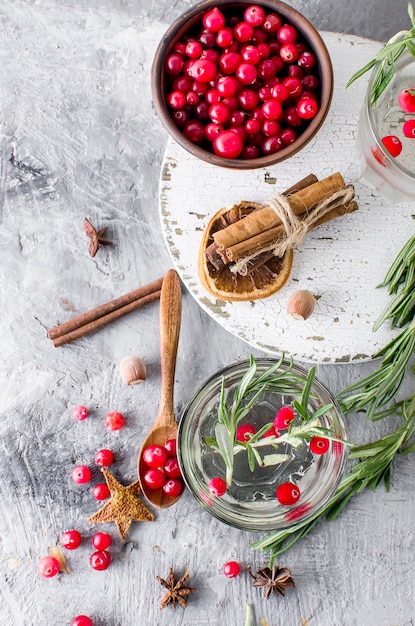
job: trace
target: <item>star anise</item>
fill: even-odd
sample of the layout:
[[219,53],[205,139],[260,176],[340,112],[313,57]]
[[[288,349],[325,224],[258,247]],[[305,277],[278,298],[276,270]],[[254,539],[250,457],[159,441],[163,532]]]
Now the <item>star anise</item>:
[[189,574],[187,570],[183,576],[176,582],[174,573],[172,568],[170,568],[167,580],[165,580],[158,576],[156,577],[160,584],[168,590],[168,591],[162,599],[160,606],[160,610],[164,609],[167,605],[172,604],[174,609],[176,608],[176,603],[179,603],[184,609],[187,605],[187,601],[186,597],[191,593],[195,591],[193,588],[187,587],[185,584],[189,577]]
[[112,245],[112,242],[104,238],[104,236],[108,228],[106,226],[98,231],[96,229],[86,217],[84,220],[84,230],[87,235],[91,240],[89,247],[89,252],[91,257],[94,257],[96,254],[100,245]]
[[291,575],[291,571],[286,567],[281,568],[276,565],[273,566],[272,570],[268,567],[261,568],[254,574],[252,573],[249,564],[247,568],[251,577],[254,579],[253,586],[256,587],[262,587],[264,590],[264,595],[267,600],[274,590],[274,592],[285,597],[285,589],[291,587],[295,587],[295,583]]

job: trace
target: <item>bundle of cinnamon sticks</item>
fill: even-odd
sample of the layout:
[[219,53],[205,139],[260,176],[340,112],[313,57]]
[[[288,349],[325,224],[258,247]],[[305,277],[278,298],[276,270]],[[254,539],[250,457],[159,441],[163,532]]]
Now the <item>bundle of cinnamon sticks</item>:
[[276,202],[271,199],[245,217],[230,225],[213,233],[213,242],[205,250],[206,257],[216,270],[220,271],[226,267],[236,274],[246,275],[274,256],[281,255],[301,241],[306,232],[332,219],[354,211],[358,208],[354,199],[354,187],[346,184],[340,173],[336,173],[320,181],[312,174],[281,194],[287,199],[282,201],[281,195]]

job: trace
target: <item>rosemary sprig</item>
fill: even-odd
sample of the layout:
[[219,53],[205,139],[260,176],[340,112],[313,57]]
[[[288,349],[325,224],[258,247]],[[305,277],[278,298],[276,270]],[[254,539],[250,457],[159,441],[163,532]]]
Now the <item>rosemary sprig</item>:
[[359,460],[344,477],[334,495],[327,504],[317,515],[303,523],[299,523],[294,526],[274,532],[257,542],[251,544],[253,548],[271,552],[270,567],[272,567],[277,556],[289,548],[300,539],[308,534],[321,519],[325,518],[331,521],[337,518],[353,496],[367,489],[375,490],[383,480],[387,491],[389,491],[391,479],[392,464],[397,454],[405,454],[415,450],[415,444],[412,439],[415,431],[415,394],[407,400],[397,403],[389,413],[389,415],[395,414],[403,418],[403,424],[395,431],[371,443],[355,447],[350,453],[349,458]]
[[368,71],[372,69],[374,66],[379,65],[373,82],[371,94],[371,104],[374,105],[394,76],[395,67],[395,63],[402,53],[406,50],[415,57],[415,18],[412,3],[408,3],[408,13],[413,27],[409,30],[404,30],[397,33],[381,48],[375,57],[353,75],[347,83],[346,88]]
[[[339,440],[330,430],[319,426],[319,418],[332,408],[332,404],[322,406],[310,415],[309,404],[316,369],[311,367],[305,377],[293,371],[293,360],[287,366],[283,366],[284,354],[278,361],[261,373],[257,373],[257,364],[253,356],[250,357],[249,366],[233,393],[231,404],[226,389],[225,379],[222,380],[217,422],[214,429],[215,437],[204,437],[204,443],[214,449],[222,456],[226,469],[226,482],[229,487],[232,483],[234,460],[235,455],[243,451],[247,453],[248,465],[252,472],[255,468],[255,462],[260,467],[282,463],[288,460],[288,455],[283,453],[267,454],[262,458],[259,451],[263,446],[277,448],[283,444],[299,447],[306,440],[310,440],[314,435]],[[301,398],[293,403],[300,418],[299,425],[292,421],[286,433],[278,437],[263,437],[273,424],[272,422],[266,424],[246,442],[236,441],[237,424],[248,414],[259,398],[264,392],[297,396]]]
[[367,419],[376,420],[384,415],[381,409],[394,400],[401,386],[408,368],[408,363],[415,351],[415,235],[413,235],[403,247],[394,260],[382,283],[377,287],[387,287],[389,293],[395,295],[391,302],[381,314],[373,327],[374,332],[387,320],[391,320],[391,326],[402,328],[402,331],[377,353],[376,357],[382,357],[379,367],[369,375],[344,389],[337,395],[343,412],[347,413],[365,410]]

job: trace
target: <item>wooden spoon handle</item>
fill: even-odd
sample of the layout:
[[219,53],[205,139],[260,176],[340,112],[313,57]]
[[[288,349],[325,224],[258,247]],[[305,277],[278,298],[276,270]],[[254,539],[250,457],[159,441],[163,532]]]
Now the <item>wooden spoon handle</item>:
[[160,328],[161,394],[159,415],[157,421],[157,426],[175,423],[174,412],[174,381],[177,352],[180,330],[182,303],[182,298],[180,281],[176,270],[169,270],[164,277],[161,290],[160,303]]

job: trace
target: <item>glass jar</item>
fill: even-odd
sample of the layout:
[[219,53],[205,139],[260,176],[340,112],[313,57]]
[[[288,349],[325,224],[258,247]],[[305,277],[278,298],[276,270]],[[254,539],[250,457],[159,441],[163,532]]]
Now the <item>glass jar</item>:
[[[407,199],[415,200],[415,138],[404,137],[403,128],[404,122],[409,119],[415,119],[415,113],[405,113],[399,105],[398,96],[404,89],[415,88],[415,58],[405,50],[395,63],[393,78],[374,105],[371,102],[371,94],[374,81],[380,64],[375,66],[371,74],[359,120],[357,139],[357,146],[360,164],[360,179],[371,188],[377,192],[391,205],[401,202]],[[382,144],[382,138],[389,135],[397,136],[402,144],[402,152],[394,158]]]
[[[276,447],[268,446],[261,447],[261,455],[277,453],[285,454],[288,458],[283,463],[260,467],[256,461],[253,472],[249,467],[246,450],[242,450],[234,456],[233,481],[222,497],[214,497],[207,488],[211,479],[219,476],[225,478],[226,470],[222,456],[207,443],[208,438],[215,437],[215,425],[218,419],[218,409],[223,378],[227,397],[231,399],[235,390],[249,366],[249,361],[244,361],[227,367],[213,375],[196,393],[185,408],[180,421],[178,435],[178,456],[184,480],[197,501],[212,515],[231,526],[251,531],[266,531],[288,527],[311,518],[325,505],[334,493],[345,470],[347,457],[346,445],[338,441],[329,440],[329,448],[325,454],[314,454],[305,439],[297,449],[285,443]],[[298,393],[271,393],[268,389],[261,393],[248,413],[240,422],[252,424],[257,432],[265,424],[273,421],[278,410],[283,406],[292,406],[294,400],[300,400],[302,383],[306,380],[307,370],[294,364],[291,371],[298,379]],[[331,393],[314,377],[309,403],[309,411],[313,413],[322,406],[333,405],[319,419],[319,426],[329,429],[344,441],[347,436],[344,420],[340,410]],[[297,503],[289,506],[280,504],[275,496],[278,485],[286,482],[291,482],[300,488],[301,496]],[[256,359],[257,371],[259,375],[275,363],[276,359]],[[291,366],[285,360],[279,368],[286,372]]]

